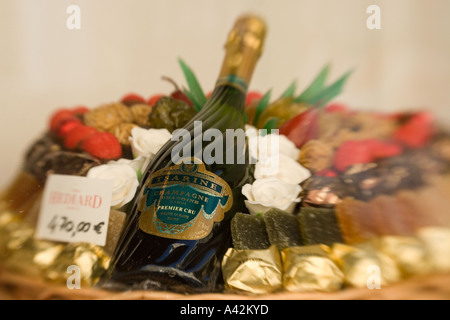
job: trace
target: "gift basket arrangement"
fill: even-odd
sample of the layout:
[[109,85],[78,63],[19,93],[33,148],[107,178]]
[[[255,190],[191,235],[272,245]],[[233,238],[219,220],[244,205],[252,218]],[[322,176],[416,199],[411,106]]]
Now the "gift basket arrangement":
[[[0,196],[0,299],[431,299],[450,299],[450,202],[450,132],[427,110],[385,113],[358,110],[334,101],[351,75],[347,73],[334,81],[329,81],[329,66],[325,66],[305,89],[298,90],[295,81],[277,98],[271,92],[247,91],[251,76],[263,49],[266,27],[261,18],[246,14],[237,20],[228,36],[224,61],[214,89],[205,94],[191,68],[183,60],[179,60],[187,85],[182,89],[169,77],[162,78],[174,84],[173,92],[147,97],[132,92],[115,101],[94,107],[78,106],[57,109],[49,118],[48,130],[33,142],[24,156],[22,168]],[[101,181],[109,181],[104,189]]]

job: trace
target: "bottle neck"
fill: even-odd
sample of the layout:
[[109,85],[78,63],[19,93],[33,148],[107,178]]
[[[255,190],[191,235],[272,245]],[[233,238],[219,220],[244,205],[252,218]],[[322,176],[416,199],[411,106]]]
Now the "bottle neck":
[[238,51],[233,48],[227,50],[218,79],[215,86],[221,85],[225,82],[229,84],[234,84],[240,88],[244,88],[246,91],[251,79],[257,60],[257,56],[254,51],[248,48],[244,48]]
[[244,16],[236,22],[235,26],[231,31],[225,45],[225,55],[216,86],[223,83],[224,81],[230,84],[236,84],[238,87],[247,89],[257,62],[261,54],[265,35],[265,25],[259,18],[248,16]]

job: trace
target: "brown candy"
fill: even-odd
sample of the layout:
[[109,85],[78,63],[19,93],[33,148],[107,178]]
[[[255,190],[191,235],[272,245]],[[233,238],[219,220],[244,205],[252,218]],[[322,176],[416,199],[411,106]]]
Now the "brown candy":
[[329,168],[332,166],[333,162],[334,149],[328,144],[324,141],[320,140],[309,140],[302,148],[299,157],[299,162],[306,168],[313,172],[321,171]]
[[130,110],[133,116],[134,121],[133,122],[141,127],[149,128],[151,126],[150,119],[149,115],[150,115],[152,108],[150,105],[141,103],[142,104],[135,104],[130,107]]
[[340,203],[338,203],[335,209],[337,218],[344,242],[348,244],[353,244],[362,242],[376,236],[377,234],[378,222],[374,219],[374,215],[372,209],[368,203],[348,197],[343,199]]
[[133,115],[129,107],[121,103],[113,103],[109,104],[106,104],[98,107],[85,114],[84,115],[84,124],[99,129],[97,130],[111,132],[113,128],[121,123],[132,123],[134,119]]
[[118,140],[122,146],[129,146],[130,142],[129,138],[131,137],[131,130],[138,125],[131,123],[120,123],[112,128],[111,132]]

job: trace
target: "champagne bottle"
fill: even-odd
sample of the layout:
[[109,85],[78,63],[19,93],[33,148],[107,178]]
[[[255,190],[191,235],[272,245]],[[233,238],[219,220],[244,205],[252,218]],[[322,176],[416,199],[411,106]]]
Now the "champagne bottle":
[[[245,135],[243,130],[245,122],[245,99],[248,85],[257,61],[261,54],[266,31],[264,22],[256,16],[244,15],[237,19],[225,45],[226,53],[219,76],[211,96],[198,114],[179,131],[174,131],[172,137],[149,164],[142,178],[138,193],[131,210],[123,234],[103,283],[104,287],[122,289],[157,289],[184,292],[200,292],[213,291],[219,279],[221,259],[227,249],[231,245],[230,222],[235,213],[245,209],[240,188],[249,180],[249,162],[246,153]],[[244,144],[240,142],[239,136],[244,136]],[[234,135],[229,135],[231,129]]]

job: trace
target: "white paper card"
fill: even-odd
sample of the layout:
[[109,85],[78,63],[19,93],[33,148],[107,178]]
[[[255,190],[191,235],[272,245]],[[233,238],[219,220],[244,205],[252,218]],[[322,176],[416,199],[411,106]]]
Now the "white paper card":
[[36,238],[41,239],[63,242],[89,242],[101,246],[105,246],[109,218],[112,193],[112,180],[96,179],[77,176],[53,174],[48,177],[45,185],[36,232]]

